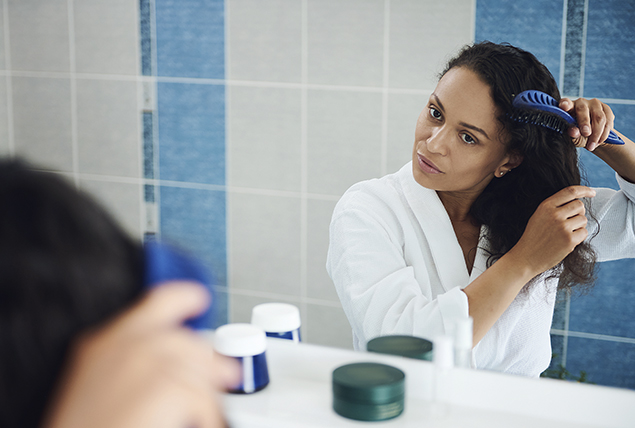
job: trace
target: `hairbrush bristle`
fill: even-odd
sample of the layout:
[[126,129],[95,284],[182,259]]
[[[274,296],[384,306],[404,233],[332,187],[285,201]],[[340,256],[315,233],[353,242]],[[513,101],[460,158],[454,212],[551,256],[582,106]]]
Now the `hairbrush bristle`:
[[567,121],[553,114],[536,110],[528,110],[516,109],[509,117],[516,122],[536,125],[541,126],[556,132],[562,134],[568,129],[569,125]]

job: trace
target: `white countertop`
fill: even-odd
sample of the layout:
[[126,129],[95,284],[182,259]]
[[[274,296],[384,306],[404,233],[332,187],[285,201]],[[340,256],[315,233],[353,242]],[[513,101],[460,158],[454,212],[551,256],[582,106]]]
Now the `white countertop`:
[[[295,344],[288,340],[268,339],[267,358],[271,383],[264,390],[248,395],[225,394],[224,398],[227,417],[231,428],[272,427],[280,428],[315,427],[358,427],[364,425],[387,427],[505,427],[559,428],[578,427],[635,427],[635,391],[582,384],[550,379],[532,379],[476,370],[454,369],[445,376],[443,384],[448,388],[447,403],[432,402],[434,366],[429,362],[378,354],[357,352],[307,344]],[[365,361],[381,362],[401,369],[406,375],[405,410],[398,418],[382,422],[358,422],[341,417],[332,410],[331,376],[334,369],[345,364]]]

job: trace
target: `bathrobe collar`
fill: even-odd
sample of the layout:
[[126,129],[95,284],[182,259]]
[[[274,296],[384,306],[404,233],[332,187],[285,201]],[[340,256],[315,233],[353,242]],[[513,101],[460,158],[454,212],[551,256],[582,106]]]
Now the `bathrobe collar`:
[[482,248],[485,240],[485,227],[481,228],[477,252],[471,274],[469,274],[464,259],[463,253],[457,238],[448,214],[436,191],[423,187],[415,181],[412,171],[412,161],[399,170],[400,180],[407,200],[427,239],[443,288],[448,291],[458,286],[464,288],[485,270],[487,257]]

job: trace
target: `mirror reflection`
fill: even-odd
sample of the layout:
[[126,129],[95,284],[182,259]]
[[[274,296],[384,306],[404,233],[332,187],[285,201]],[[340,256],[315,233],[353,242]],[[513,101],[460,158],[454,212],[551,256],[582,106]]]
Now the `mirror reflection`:
[[[451,331],[452,320],[473,316],[474,367],[530,376],[561,377],[635,389],[635,376],[630,368],[635,344],[635,324],[629,305],[635,269],[632,218],[627,218],[633,178],[634,94],[629,81],[632,57],[614,55],[635,43],[631,34],[612,35],[603,23],[633,18],[633,11],[618,3],[607,5],[548,2],[541,8],[522,8],[502,2],[362,1],[187,1],[188,7],[164,0],[96,1],[74,5],[5,2],[0,50],[0,153],[25,159],[60,174],[99,199],[135,239],[159,238],[179,243],[199,256],[214,275],[215,327],[230,322],[249,322],[254,306],[269,302],[288,302],[301,309],[303,342],[360,350],[375,336],[396,333],[430,337]],[[557,99],[579,122],[592,118],[590,133],[567,129],[561,134],[525,118],[511,107],[515,96],[525,89],[537,89]],[[622,146],[601,143],[613,126],[626,144]],[[462,48],[485,39],[497,42],[460,53]],[[557,212],[567,225],[564,232],[553,223]],[[617,362],[608,355],[627,355]]]

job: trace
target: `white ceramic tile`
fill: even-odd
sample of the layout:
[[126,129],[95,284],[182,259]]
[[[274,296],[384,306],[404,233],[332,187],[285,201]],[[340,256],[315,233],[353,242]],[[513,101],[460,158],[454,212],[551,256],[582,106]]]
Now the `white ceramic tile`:
[[265,195],[242,194],[230,192],[228,196],[229,204],[229,254],[231,278],[230,288],[269,292],[298,297],[300,288],[300,199]]
[[300,89],[245,87],[228,87],[229,110],[228,115],[230,141],[227,145],[230,162],[228,183],[233,186],[295,191],[300,191],[301,166],[300,162],[301,148],[301,94]]
[[141,134],[139,130],[139,112],[137,106],[137,83],[124,81],[89,80],[77,79],[77,121],[79,164],[79,172],[86,173],[140,177],[140,160]]
[[[231,294],[229,303],[230,311],[229,322],[234,323],[251,323],[251,315],[253,307],[259,304],[266,303],[279,302],[292,304],[296,306],[301,310],[301,307],[296,299],[273,299],[237,294]],[[301,312],[301,319],[305,317]]]
[[384,19],[384,0],[308,0],[308,79],[310,83],[364,86],[381,86],[383,81]]
[[102,181],[86,180],[82,179],[80,182],[80,188],[85,191],[90,193],[114,218],[133,238],[138,239],[142,237],[141,223],[140,219],[141,211],[142,186],[138,184],[120,183]]
[[138,47],[139,43],[138,16],[139,0],[74,0],[75,51],[76,55],[76,68],[77,72],[133,75],[138,73],[139,67]]
[[295,82],[301,81],[301,2],[296,0],[228,0],[228,24],[229,79],[272,81]]
[[474,25],[472,12],[473,0],[449,0],[441,2],[434,0],[391,0],[390,5],[390,52],[389,79],[391,87],[426,89],[433,89],[436,84],[438,73],[442,71],[448,59],[455,54],[462,45],[472,42]]
[[390,94],[388,100],[388,121],[387,144],[387,157],[386,164],[388,173],[392,173],[398,170],[412,158],[416,122],[421,111],[426,107],[429,96],[420,94]]
[[308,96],[308,188],[310,193],[340,195],[353,184],[359,181],[379,176],[381,168],[382,95],[378,93],[318,90],[310,90]]
[[6,80],[4,76],[0,76],[0,156],[3,156],[9,154],[9,140],[7,126],[8,122],[7,109],[7,99],[6,84]]
[[70,83],[69,79],[47,78],[12,77],[12,86],[14,133],[16,154],[45,167],[66,171],[73,171],[72,154]]
[[48,0],[44,1],[32,0],[8,0],[10,38],[12,69],[17,70],[44,71],[70,71],[70,66],[68,17],[67,0]]
[[339,300],[333,284],[326,270],[326,258],[329,242],[329,227],[332,214],[336,201],[313,200],[309,200],[307,206],[307,276],[307,295],[308,297],[338,302]]
[[342,309],[338,307],[325,306],[313,304],[307,305],[307,329],[307,342],[327,346],[349,349],[353,349],[352,340],[352,331],[347,319]]

